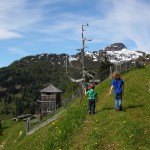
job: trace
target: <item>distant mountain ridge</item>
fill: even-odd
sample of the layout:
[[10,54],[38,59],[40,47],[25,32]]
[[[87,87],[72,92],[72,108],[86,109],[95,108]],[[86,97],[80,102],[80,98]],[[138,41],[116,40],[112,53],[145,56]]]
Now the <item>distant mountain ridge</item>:
[[[141,56],[145,57],[147,55],[146,52],[140,51],[134,51],[128,50],[126,46],[122,43],[115,43],[113,44],[108,46],[100,50],[92,52],[85,51],[85,59],[91,61],[98,61],[107,55],[108,58],[111,63],[116,63],[126,61],[135,60],[139,58]],[[39,61],[48,61],[53,65],[64,67],[65,67],[66,63],[66,55],[68,54],[48,54],[44,53],[46,54],[38,54],[34,56],[28,56],[21,59],[13,62],[10,66],[13,65],[21,64],[23,65],[27,65],[30,63],[36,63]],[[82,58],[81,53],[77,53],[77,54],[69,56],[69,62],[78,61]]]
[[[110,62],[113,63],[118,63],[130,61],[132,60],[133,61],[137,60],[140,57],[145,57],[147,55],[146,52],[140,51],[134,51],[128,50],[126,46],[122,43],[115,43],[113,44],[108,46],[98,51],[91,52],[85,51],[85,56],[88,57],[92,57],[90,58],[94,61],[104,60],[106,56]],[[77,61],[79,59],[79,55],[74,55],[76,56],[71,56],[70,62],[71,61]]]

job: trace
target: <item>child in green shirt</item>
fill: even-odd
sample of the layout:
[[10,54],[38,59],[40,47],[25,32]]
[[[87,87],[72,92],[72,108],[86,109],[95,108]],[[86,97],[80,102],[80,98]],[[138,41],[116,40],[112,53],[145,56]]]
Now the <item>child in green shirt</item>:
[[86,91],[86,88],[85,91],[85,95],[89,96],[88,97],[88,110],[89,114],[95,114],[95,102],[97,98],[97,92],[93,89],[95,88],[94,84],[90,84],[90,90]]

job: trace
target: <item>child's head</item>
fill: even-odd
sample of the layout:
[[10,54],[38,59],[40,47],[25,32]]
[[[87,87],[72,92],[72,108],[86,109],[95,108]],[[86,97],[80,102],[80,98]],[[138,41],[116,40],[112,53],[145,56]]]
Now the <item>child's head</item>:
[[94,89],[95,87],[96,86],[92,83],[89,84],[91,85],[89,85],[91,89]]
[[118,72],[113,72],[112,77],[114,79],[120,79],[121,77],[120,73]]

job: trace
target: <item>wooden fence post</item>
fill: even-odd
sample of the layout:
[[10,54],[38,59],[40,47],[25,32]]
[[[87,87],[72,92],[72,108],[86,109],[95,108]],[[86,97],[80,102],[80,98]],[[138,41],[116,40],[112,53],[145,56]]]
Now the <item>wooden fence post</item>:
[[1,118],[0,121],[0,135],[2,135],[2,127]]
[[30,119],[29,117],[26,122],[26,133],[29,132],[30,128],[30,122],[31,124]]
[[112,69],[110,65],[110,75],[112,75]]

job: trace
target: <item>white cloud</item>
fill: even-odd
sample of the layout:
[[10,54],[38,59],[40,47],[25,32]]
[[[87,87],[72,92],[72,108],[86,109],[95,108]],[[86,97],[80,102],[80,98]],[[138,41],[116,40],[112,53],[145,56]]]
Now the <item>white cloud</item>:
[[[0,20],[1,18],[0,26],[0,30],[2,31],[0,35],[0,39],[4,39],[8,38],[9,39],[11,38],[22,37],[22,33],[27,31],[31,28],[33,28],[33,25],[38,22],[41,21],[42,17],[42,10],[38,9],[40,8],[33,7],[35,8],[31,7],[32,8],[28,7],[31,5],[25,0],[18,0],[12,1],[10,0],[0,1]],[[4,34],[7,33],[7,36]]]
[[0,39],[5,39],[18,38],[22,37],[23,36],[19,34],[5,29],[0,29]]

